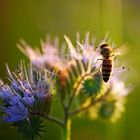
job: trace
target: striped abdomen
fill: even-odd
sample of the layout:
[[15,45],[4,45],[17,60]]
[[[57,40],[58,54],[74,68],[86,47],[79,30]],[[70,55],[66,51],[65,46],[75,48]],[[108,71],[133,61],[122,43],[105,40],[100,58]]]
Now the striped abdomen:
[[111,74],[112,68],[112,60],[108,59],[104,59],[102,63],[102,75],[104,82],[107,82],[109,79]]

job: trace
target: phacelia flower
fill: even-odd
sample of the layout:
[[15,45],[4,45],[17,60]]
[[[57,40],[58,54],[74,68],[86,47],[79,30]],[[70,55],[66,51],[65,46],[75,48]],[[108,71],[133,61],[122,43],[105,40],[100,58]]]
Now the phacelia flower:
[[[41,51],[32,48],[23,41],[21,41],[18,45],[21,51],[29,58],[33,65],[37,66],[38,67],[42,67],[48,70],[52,70],[53,69],[56,73],[57,76],[56,81],[57,85],[56,87],[58,91],[58,94],[60,94],[60,97],[64,99],[66,94],[68,95],[72,94],[73,91],[76,85],[81,81],[81,86],[83,81],[83,80],[90,76],[90,77],[94,75],[96,71],[99,71],[100,67],[101,61],[98,61],[100,63],[97,63],[99,52],[97,51],[96,50],[95,43],[94,39],[90,44],[89,41],[89,33],[87,33],[85,39],[81,43],[80,38],[77,38],[77,47],[74,47],[73,43],[71,41],[68,37],[64,35],[67,45],[58,46],[59,44],[54,41],[54,43],[49,43],[51,42],[47,40],[45,43],[41,42]],[[97,91],[93,89],[92,89],[92,91]]]
[[0,107],[0,111],[5,114],[3,114],[2,118],[1,116],[1,121],[6,122],[15,122],[20,121],[28,117],[28,109],[22,97],[17,93],[12,90],[10,86],[6,85],[5,86],[1,80],[0,93],[0,97],[3,101],[3,106]]
[[104,119],[106,119],[112,122],[116,122],[116,120],[118,120],[121,116],[122,114],[125,110],[124,106],[126,99],[127,96],[130,91],[130,89],[126,88],[126,87],[123,81],[120,80],[118,76],[114,75],[113,75],[111,79],[108,84],[109,84],[109,88],[108,93],[106,100],[104,100],[104,101],[100,103],[99,112],[99,116]]
[[[80,113],[82,117],[87,116],[93,119],[98,118],[109,121],[114,122],[119,119],[121,115],[124,110],[124,105],[126,97],[131,89],[126,88],[124,82],[120,80],[120,75],[122,74],[121,70],[118,77],[112,71],[114,66],[112,63],[114,55],[115,57],[114,50],[115,44],[111,43],[107,39],[107,35],[100,43],[96,43],[94,37],[91,42],[91,39],[88,32],[82,42],[78,33],[78,35],[75,44],[71,42],[70,38],[64,35],[65,40],[64,44],[59,46],[58,40],[56,38],[52,43],[50,40],[44,41],[46,42],[41,41],[41,49],[33,49],[26,43],[22,40],[18,45],[20,49],[29,59],[31,63],[27,70],[25,65],[22,61],[18,69],[12,73],[7,65],[7,71],[9,83],[7,84],[0,80],[0,97],[2,104],[0,107],[0,121],[10,123],[17,128],[18,131],[24,138],[33,140],[37,137],[40,137],[40,132],[44,131],[44,127],[42,118],[52,121],[63,126],[67,126],[67,123],[71,115],[74,115]],[[64,113],[63,119],[54,117],[52,113],[50,116],[52,97],[52,85],[55,86],[55,94],[58,98],[62,106]],[[104,70],[103,72],[103,66],[106,66]],[[87,111],[86,114],[83,114],[84,111]],[[101,49],[104,48],[104,51]],[[105,79],[102,77],[105,76]],[[107,76],[111,76],[107,78]],[[107,79],[108,81],[104,80]]]
[[42,113],[47,115],[49,113],[51,104],[51,96],[50,89],[49,78],[47,78],[47,72],[46,72],[41,69],[36,69],[31,66],[30,66],[28,74],[22,62],[21,65],[16,73],[10,71],[8,67],[7,66],[8,79],[10,80],[10,84],[9,85],[5,85],[1,80],[0,93],[0,98],[2,99],[3,103],[3,105],[1,107],[1,112],[3,112],[2,121],[7,122],[15,122],[20,121],[26,119],[33,113]]
[[[87,33],[85,39],[83,43],[80,43],[80,39],[77,39],[76,44],[77,42],[77,47],[75,48],[71,41],[68,37],[64,35],[64,37],[68,46],[68,50],[66,46],[66,45],[59,46],[59,45],[55,39],[54,43],[49,43],[51,42],[47,40],[46,42],[41,42],[41,51],[40,51],[37,49],[35,49],[35,50],[22,40],[18,45],[18,46],[23,53],[29,57],[30,61],[35,65],[39,67],[42,66],[49,66],[60,70],[68,68],[71,64],[75,62],[75,60],[81,60],[86,64],[88,64],[90,61],[91,68],[92,68],[98,65],[98,67],[100,66],[100,62],[96,64],[99,54],[97,50],[96,52],[95,41],[94,39],[90,44],[89,41],[89,33]],[[64,51],[67,50],[69,51]],[[63,52],[64,54],[61,53]]]
[[[66,94],[70,95],[73,91],[77,84],[79,84],[80,85],[79,92],[81,88],[82,89],[87,92],[86,95],[94,95],[94,96],[101,91],[103,83],[102,78],[102,76],[101,76],[98,78],[94,78],[95,74],[97,72],[101,74],[102,75],[101,70],[101,67],[103,58],[101,55],[99,46],[104,42],[108,42],[107,39],[107,35],[101,42],[97,43],[96,43],[94,37],[91,42],[90,40],[89,33],[87,33],[84,40],[82,41],[81,42],[79,35],[77,38],[76,43],[77,43],[76,47],[74,46],[69,37],[68,37],[64,35],[65,40],[67,44],[68,45],[59,46],[59,44],[54,41],[54,43],[49,43],[51,42],[47,40],[45,43],[41,42],[41,51],[32,48],[23,41],[20,42],[19,47],[22,51],[30,60],[33,64],[34,65],[38,67],[45,67],[46,69],[50,69],[50,68],[55,70],[57,75],[57,87],[58,93],[63,93],[63,97],[61,98],[64,98]],[[115,46],[115,43],[111,43],[110,48],[111,46],[113,50]],[[93,79],[96,84],[96,86],[91,86]],[[80,82],[82,83],[80,84],[78,83]],[[78,90],[77,93],[79,93]],[[62,96],[62,94],[59,95]]]
[[[99,119],[99,118],[104,121],[115,122],[121,117],[123,112],[125,111],[125,107],[124,107],[126,102],[126,98],[130,92],[130,88],[129,90],[124,83],[124,82],[119,79],[118,75],[113,75],[111,78],[111,79],[108,84],[103,88],[105,89],[104,94],[102,99],[102,94],[99,98],[100,102],[97,102],[97,104],[95,100],[95,102],[91,108],[84,114],[82,115],[87,116],[92,119]],[[87,102],[88,104],[88,101]]]

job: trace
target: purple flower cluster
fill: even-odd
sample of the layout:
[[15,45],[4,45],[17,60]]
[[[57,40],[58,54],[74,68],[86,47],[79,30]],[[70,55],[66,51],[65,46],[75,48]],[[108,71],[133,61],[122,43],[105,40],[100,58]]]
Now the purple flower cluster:
[[[3,103],[0,108],[1,113],[2,111],[1,121],[6,122],[17,122],[26,119],[33,113],[39,112],[43,108],[38,108],[41,107],[46,107],[47,109],[50,108],[51,97],[49,83],[48,85],[47,79],[44,78],[47,77],[45,72],[43,70],[35,69],[31,66],[29,69],[29,73],[28,74],[25,68],[22,63],[19,69],[18,71],[20,72],[16,73],[12,73],[7,66],[8,78],[10,80],[10,84],[9,85],[5,85],[1,80],[0,89],[0,99],[1,97]],[[39,104],[40,105],[39,107],[37,105]],[[47,104],[44,106],[42,105]]]
[[16,122],[24,119],[27,118],[28,114],[28,109],[24,102],[24,101],[20,95],[15,92],[13,92],[11,88],[7,85],[1,85],[0,94],[0,98],[4,101],[4,105],[0,107],[1,111],[5,114],[4,115],[2,118],[3,121],[6,122]]

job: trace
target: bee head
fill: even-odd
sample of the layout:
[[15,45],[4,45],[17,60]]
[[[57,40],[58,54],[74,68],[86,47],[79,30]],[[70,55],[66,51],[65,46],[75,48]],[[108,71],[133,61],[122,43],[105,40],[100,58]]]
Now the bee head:
[[103,43],[100,45],[100,49],[102,49],[109,46],[107,43]]
[[110,55],[110,48],[108,44],[106,43],[102,44],[101,44],[100,48],[101,50],[101,54],[104,56],[102,57],[108,58]]

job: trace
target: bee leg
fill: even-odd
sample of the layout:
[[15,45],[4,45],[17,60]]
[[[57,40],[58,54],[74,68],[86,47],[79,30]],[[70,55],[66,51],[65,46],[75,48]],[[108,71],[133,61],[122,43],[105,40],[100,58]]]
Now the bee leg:
[[96,63],[95,61],[95,66],[99,60],[104,60],[102,59],[97,59]]
[[109,57],[114,57],[116,55],[114,54],[113,54]]
[[99,68],[101,74],[102,70],[102,63]]

